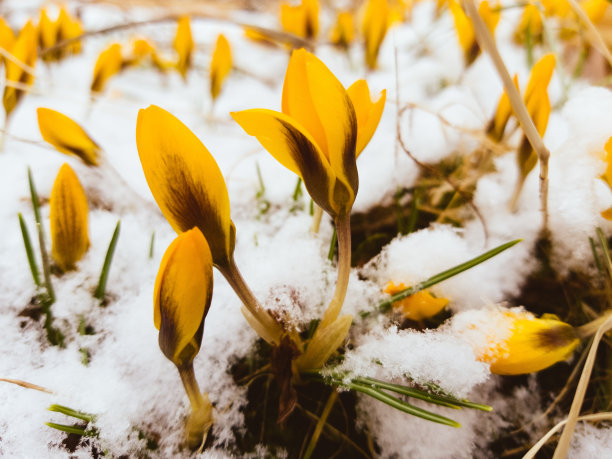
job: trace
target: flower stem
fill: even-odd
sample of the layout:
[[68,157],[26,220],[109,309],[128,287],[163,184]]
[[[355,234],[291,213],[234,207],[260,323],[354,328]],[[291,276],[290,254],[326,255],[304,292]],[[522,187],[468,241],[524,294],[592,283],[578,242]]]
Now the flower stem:
[[189,366],[183,367],[177,367],[184,387],[190,401],[191,406],[193,411],[200,409],[205,403],[203,398],[200,392],[198,384],[195,378],[194,370],[192,364],[187,365]]
[[316,235],[319,231],[320,225],[322,217],[323,211],[321,207],[315,204],[314,205],[314,209],[313,220],[311,228],[311,232],[315,233]]
[[319,328],[323,329],[337,319],[341,310],[346,295],[349,279],[351,264],[351,245],[350,214],[339,216],[335,220],[338,242],[338,273],[334,295],[327,309],[319,326]]
[[[266,332],[266,336],[262,336],[265,340],[274,344],[278,345],[283,331],[279,323],[264,310],[244,280],[232,256],[232,258],[226,266],[219,266],[219,269],[235,292],[243,303],[245,307],[253,318],[259,323]],[[260,335],[259,330],[256,329]]]

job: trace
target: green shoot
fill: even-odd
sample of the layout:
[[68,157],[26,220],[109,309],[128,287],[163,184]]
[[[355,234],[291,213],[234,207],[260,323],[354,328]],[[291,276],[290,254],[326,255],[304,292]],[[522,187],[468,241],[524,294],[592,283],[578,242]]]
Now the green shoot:
[[155,231],[153,231],[151,235],[151,237],[149,247],[149,259],[152,259],[154,255],[154,249],[155,235]]
[[119,235],[120,229],[120,219],[117,223],[107,251],[97,287],[94,293],[94,297],[103,302],[104,300],[106,287],[111,264]]
[[[477,257],[433,276],[420,283],[407,288],[383,301],[378,305],[378,309],[383,312],[389,310],[394,302],[401,300],[419,291],[423,290],[450,278],[467,270],[495,256],[520,242],[521,238],[501,245],[491,250],[484,253]],[[370,312],[362,312],[361,316],[367,316]]]
[[44,423],[50,427],[57,430],[70,434],[74,434],[84,436],[95,436],[95,433],[91,431],[86,431],[85,429],[75,426],[71,426],[49,422]]
[[302,186],[302,180],[299,176],[293,193],[292,198],[294,202],[297,202],[300,196],[302,196],[302,189],[301,184]]
[[419,210],[419,205],[421,201],[421,187],[414,190],[413,196],[410,207],[410,213],[408,221],[405,230],[402,234],[409,234],[415,231],[418,218]]
[[21,213],[18,213],[18,217],[20,226],[25,248],[28,261],[30,269],[34,282],[37,287],[41,286],[38,267],[36,261],[31,241],[27,227]]
[[48,407],[49,411],[61,413],[65,415],[79,419],[87,422],[91,422],[95,421],[96,417],[95,415],[78,411],[68,407],[56,404],[54,404]]
[[259,188],[256,193],[256,197],[258,204],[259,215],[262,215],[268,212],[270,205],[269,201],[265,199],[265,193],[266,189],[258,162],[256,164],[256,171],[258,179],[259,184]]

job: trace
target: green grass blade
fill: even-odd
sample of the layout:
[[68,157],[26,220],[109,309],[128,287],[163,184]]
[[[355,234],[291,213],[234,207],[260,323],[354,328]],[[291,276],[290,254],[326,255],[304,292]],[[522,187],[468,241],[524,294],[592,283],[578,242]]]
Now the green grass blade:
[[48,253],[46,249],[45,238],[43,226],[40,213],[40,205],[38,196],[31,171],[31,170],[28,166],[28,179],[31,198],[33,208],[36,222],[43,267],[43,273],[45,281],[45,287],[47,291],[47,297],[43,302],[48,304],[48,306],[52,305],[55,301],[55,293],[51,281],[50,262]]
[[492,407],[486,405],[463,400],[448,396],[436,394],[421,390],[411,387],[400,385],[365,377],[359,377],[354,380],[363,385],[369,384],[378,388],[388,390],[422,400],[451,408],[458,408],[465,407],[489,412],[492,411]]
[[355,383],[350,383],[344,386],[352,390],[366,394],[396,409],[421,418],[430,421],[453,427],[460,427],[460,424],[453,420],[428,411],[418,407],[409,404],[380,390],[376,389],[372,387]]
[[337,232],[335,227],[334,227],[328,253],[328,260],[331,261],[333,260],[335,254],[337,241]]
[[120,230],[120,219],[116,225],[114,232],[109,245],[107,251],[97,287],[94,293],[94,297],[102,301],[104,300],[106,287],[111,264],[118,239]]
[[604,264],[606,268],[609,275],[612,276],[612,261],[610,255],[610,251],[608,243],[606,238],[601,228],[599,226],[596,231],[603,254]]
[[302,181],[301,177],[298,177],[296,185],[292,196],[292,200],[295,202],[297,201],[302,194],[302,190],[301,185],[302,185]]
[[61,413],[66,415],[72,417],[88,422],[92,422],[96,419],[95,415],[90,414],[75,410],[68,407],[56,404],[53,404],[47,408],[49,411]]
[[419,291],[423,290],[463,272],[495,256],[520,242],[521,238],[501,245],[459,265],[437,274],[416,285],[409,287],[394,295],[379,304],[378,308],[383,311],[389,310],[394,302],[401,300]]
[[57,430],[70,434],[74,434],[84,436],[93,436],[90,434],[88,435],[88,432],[84,429],[79,427],[53,423],[51,422],[46,422],[45,424],[50,427]]
[[31,241],[27,227],[21,213],[18,213],[18,217],[22,235],[27,257],[30,269],[34,282],[37,287],[41,286],[38,267],[36,261]]
[[597,252],[597,250],[594,239],[591,237],[589,237],[589,240],[595,265],[599,273],[603,276],[604,274],[603,266],[601,262],[600,258]]

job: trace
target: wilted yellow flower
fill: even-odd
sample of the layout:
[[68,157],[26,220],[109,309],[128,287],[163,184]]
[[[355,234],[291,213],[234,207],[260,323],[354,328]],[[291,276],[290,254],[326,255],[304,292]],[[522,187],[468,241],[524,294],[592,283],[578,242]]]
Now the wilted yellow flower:
[[223,34],[220,34],[217,39],[216,45],[212,56],[210,68],[210,90],[212,99],[215,100],[220,93],[224,81],[230,72],[232,67],[232,58],[230,46],[226,38]]
[[[421,290],[403,299],[393,303],[393,309],[401,314],[405,319],[409,319],[415,321],[420,321],[434,316],[444,309],[449,302],[448,298],[440,298],[434,297],[428,290]],[[385,288],[385,294],[394,295],[407,288],[403,283],[397,285],[392,282]]]
[[[5,68],[6,82],[3,97],[3,103],[7,117],[10,115],[22,97],[25,93],[23,86],[28,86],[32,84],[34,79],[33,70],[35,66],[37,57],[37,36],[36,29],[30,20],[28,21],[20,32],[14,44],[13,48],[9,50],[15,59],[23,65],[20,65],[5,58]],[[19,88],[12,86],[11,82],[21,87]]]
[[180,74],[185,80],[187,72],[191,65],[192,55],[194,48],[194,43],[191,30],[190,19],[188,16],[183,16],[178,21],[177,29],[173,44],[175,50],[178,56],[176,67]]
[[282,101],[282,113],[264,109],[252,109],[230,114],[247,133],[256,137],[262,145],[267,150],[283,165],[302,178],[308,191],[315,202],[332,216],[347,215],[352,207],[358,187],[358,180],[356,164],[357,120],[355,109],[347,92],[327,67],[318,58],[302,49],[293,51],[285,77]]
[[156,280],[154,291],[154,323],[159,332],[159,345],[164,355],[178,367],[185,367],[191,364],[200,349],[204,326],[204,320],[210,306],[213,291],[212,256],[206,239],[198,228],[195,227],[178,235],[168,248],[163,256]]
[[[545,315],[541,318],[537,318],[531,313],[518,309],[499,309],[478,311],[478,317],[469,316],[470,320],[466,322],[456,316],[452,319],[451,326],[459,335],[464,337],[472,345],[477,359],[490,364],[491,372],[496,374],[513,375],[537,372],[569,357],[580,342],[575,329],[570,325],[559,320],[555,316]],[[458,325],[458,321],[465,322]]]
[[50,228],[52,244],[52,256],[60,270],[65,271],[74,269],[76,262],[80,260],[89,247],[88,228],[88,205],[85,193],[75,173],[68,164],[64,163],[61,167],[53,186],[50,197]]
[[355,34],[355,27],[352,13],[348,11],[343,11],[338,13],[335,25],[331,31],[330,37],[331,43],[346,49],[353,42]]
[[114,43],[102,51],[97,60],[94,68],[93,77],[91,85],[91,92],[97,93],[102,91],[110,78],[121,71],[123,63],[120,43]]
[[390,25],[390,9],[388,4],[388,0],[368,0],[366,7],[362,24],[362,32],[365,42],[365,59],[367,67],[371,69],[375,69],[377,65],[377,59],[380,48]]
[[318,0],[302,0],[301,4],[295,6],[285,3],[281,4],[280,16],[282,29],[287,32],[301,37],[310,39],[317,36],[319,27],[319,4]]
[[173,228],[179,233],[197,227],[202,231],[210,246],[214,263],[218,266],[227,266],[232,256],[234,245],[235,229],[230,218],[230,206],[228,194],[224,179],[214,158],[198,138],[182,123],[168,112],[156,106],[152,105],[139,111],[136,132],[137,148],[148,185],[160,209]]
[[66,154],[78,156],[84,163],[90,166],[97,166],[99,161],[100,147],[94,142],[80,125],[62,113],[46,108],[41,107],[37,109],[38,123],[43,139],[52,145],[59,151]]
[[[462,8],[455,0],[449,0],[449,7],[453,16],[459,42],[464,54],[466,65],[470,65],[480,53],[480,48],[477,42],[473,26],[469,18],[467,17]],[[500,17],[500,11],[498,7],[492,8],[487,0],[485,0],[479,4],[478,13],[485,23],[491,34],[493,36]]]

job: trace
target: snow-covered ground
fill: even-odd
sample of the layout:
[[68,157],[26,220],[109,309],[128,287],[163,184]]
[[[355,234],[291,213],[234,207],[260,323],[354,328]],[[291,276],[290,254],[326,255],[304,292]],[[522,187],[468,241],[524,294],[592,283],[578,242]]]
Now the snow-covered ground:
[[[162,255],[176,235],[156,207],[143,174],[136,147],[135,129],[138,110],[154,104],[168,110],[188,126],[211,151],[226,179],[237,235],[236,260],[248,284],[264,305],[280,309],[302,326],[321,315],[333,292],[337,268],[326,259],[333,226],[325,215],[319,234],[312,234],[308,195],[298,198],[302,208],[292,211],[296,176],[281,166],[231,119],[229,112],[252,108],[279,109],[288,52],[247,41],[241,28],[232,23],[203,19],[191,21],[197,52],[186,82],[175,71],[161,75],[148,66],[128,69],[111,79],[106,90],[92,102],[89,90],[95,58],[113,40],[128,46],[133,36],[147,36],[169,57],[175,25],[171,20],[86,38],[83,53],[49,65],[37,62],[35,84],[11,117],[0,162],[0,377],[25,381],[49,389],[50,394],[0,381],[0,457],[66,457],[62,432],[45,426],[44,422],[68,423],[66,416],[46,410],[54,403],[97,415],[95,445],[112,455],[174,457],[189,456],[180,446],[189,405],[174,366],[160,352],[152,316],[152,290]],[[434,294],[448,298],[451,312],[489,307],[518,295],[527,276],[537,267],[533,251],[541,225],[537,170],[528,177],[515,214],[507,206],[518,174],[513,153],[495,158],[496,171],[480,178],[473,200],[486,223],[488,238],[478,217],[468,220],[460,229],[440,224],[394,239],[372,262],[352,272],[343,311],[357,317],[344,369],[389,379],[410,375],[416,382],[431,382],[456,395],[494,406],[493,413],[465,410],[451,414],[463,427],[454,429],[415,418],[365,396],[358,401],[359,424],[368,428],[384,457],[485,457],[487,445],[508,422],[531,421],[547,405],[532,388],[522,387],[511,398],[500,394],[500,377],[491,375],[487,364],[478,361],[468,343],[447,328],[425,332],[398,330],[385,315],[360,319],[359,312],[371,310],[385,298],[383,291],[389,281],[414,284],[512,239],[524,241],[484,264],[433,287]],[[378,70],[365,72],[360,44],[351,48],[350,57],[322,43],[315,52],[346,87],[365,76],[373,94],[387,89],[387,103],[378,130],[358,161],[360,187],[353,211],[366,212],[377,204],[390,204],[398,187],[410,188],[417,180],[420,167],[396,146],[397,108],[410,103],[425,109],[404,110],[398,123],[407,146],[421,162],[434,163],[453,153],[472,151],[480,139],[472,132],[485,129],[503,90],[490,60],[482,56],[466,70],[449,12],[435,19],[433,1],[416,3],[410,20],[391,29],[381,48]],[[560,275],[572,270],[593,271],[589,239],[599,225],[609,234],[610,225],[599,213],[612,206],[612,192],[600,178],[606,167],[602,149],[612,134],[612,91],[571,78],[560,62],[549,89],[553,109],[544,140],[551,152],[549,208],[553,263]],[[29,166],[42,201],[42,217],[49,235],[49,196],[57,171],[65,161],[74,168],[90,200],[89,231],[91,246],[75,271],[52,277],[57,299],[52,309],[56,325],[66,337],[65,348],[48,345],[42,323],[23,315],[35,293],[16,215],[21,212],[35,241],[34,219],[26,173]],[[234,441],[234,430],[243,428],[246,387],[236,385],[228,370],[233,362],[251,352],[258,337],[241,315],[239,299],[216,270],[213,300],[206,322],[202,346],[194,365],[197,379],[215,405],[214,441],[203,457],[224,457]],[[38,106],[58,110],[78,122],[104,150],[105,165],[97,170],[58,152],[42,141],[35,116]],[[235,66],[250,73],[232,72],[213,108],[208,91],[208,67],[213,46],[220,31],[229,39]],[[69,7],[81,4],[85,30],[159,16],[159,11],[144,8],[125,11],[102,3],[67,2]],[[510,41],[519,11],[504,10],[496,35],[501,53],[511,73],[518,73],[523,89],[528,77],[525,52]],[[572,457],[603,457],[612,453],[611,430],[584,424],[575,432]],[[115,225],[121,219],[121,230],[108,282],[108,304],[102,308],[92,296]],[[28,16],[38,17],[38,2],[4,1],[0,10],[15,29],[22,26]],[[240,21],[276,27],[276,18],[268,13],[240,13]],[[559,419],[531,424],[527,430],[534,442]],[[159,449],[148,451],[142,432],[159,432]],[[81,443],[74,456],[91,457],[92,444]],[[383,361],[384,373],[371,373],[373,360]],[[92,334],[79,334],[80,323],[92,328]],[[262,198],[269,202],[267,213],[259,212]],[[330,24],[332,16],[324,10],[322,24]],[[257,198],[260,185],[257,169],[266,190]],[[149,258],[149,245],[154,232],[153,256]]]

